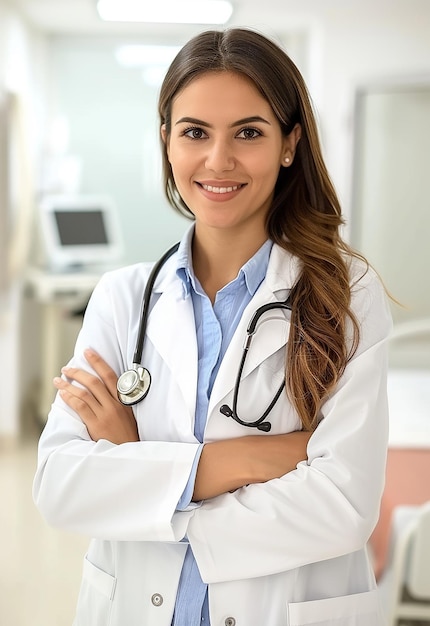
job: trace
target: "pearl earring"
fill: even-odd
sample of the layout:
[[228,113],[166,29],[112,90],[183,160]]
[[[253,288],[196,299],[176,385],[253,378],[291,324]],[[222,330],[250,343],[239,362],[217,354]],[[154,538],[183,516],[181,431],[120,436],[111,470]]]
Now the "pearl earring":
[[290,159],[289,157],[285,157],[284,159],[285,163],[288,163],[286,164],[290,163]]

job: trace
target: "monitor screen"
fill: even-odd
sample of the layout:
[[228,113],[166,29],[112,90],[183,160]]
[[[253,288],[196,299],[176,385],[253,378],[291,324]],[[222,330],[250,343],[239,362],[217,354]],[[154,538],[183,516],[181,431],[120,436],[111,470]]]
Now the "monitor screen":
[[62,195],[45,196],[39,204],[45,258],[52,269],[86,268],[91,265],[104,266],[116,264],[119,260],[122,250],[122,240],[119,222],[114,204],[110,198],[105,196],[81,195],[70,196]]
[[82,245],[107,244],[108,240],[105,223],[102,210],[92,209],[87,211],[77,210],[70,210],[66,211],[60,210],[55,210],[54,213],[61,245],[66,246]]

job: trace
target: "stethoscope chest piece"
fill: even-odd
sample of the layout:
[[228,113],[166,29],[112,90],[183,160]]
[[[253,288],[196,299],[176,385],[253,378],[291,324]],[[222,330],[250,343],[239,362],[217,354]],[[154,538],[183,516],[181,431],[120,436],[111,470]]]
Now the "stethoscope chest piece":
[[144,399],[149,390],[151,382],[151,377],[149,371],[145,368],[137,364],[133,364],[134,368],[126,371],[118,378],[117,385],[117,390],[118,398],[122,404],[129,406],[137,403]]
[[142,356],[152,290],[157,276],[164,263],[177,250],[180,244],[176,244],[168,250],[154,266],[149,277],[145,288],[141,310],[141,314],[139,326],[137,343],[133,358],[132,368],[123,373],[118,379],[117,384],[117,395],[120,402],[127,406],[136,404],[145,398],[149,390],[151,383],[151,377],[149,371],[141,365]]

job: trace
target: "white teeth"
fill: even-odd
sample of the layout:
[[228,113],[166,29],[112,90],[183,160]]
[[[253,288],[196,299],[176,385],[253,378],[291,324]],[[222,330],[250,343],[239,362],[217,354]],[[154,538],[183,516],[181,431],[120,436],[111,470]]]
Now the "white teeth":
[[239,187],[239,185],[227,187],[216,187],[209,185],[202,184],[202,187],[206,190],[210,192],[221,194],[227,193],[229,192],[236,191]]

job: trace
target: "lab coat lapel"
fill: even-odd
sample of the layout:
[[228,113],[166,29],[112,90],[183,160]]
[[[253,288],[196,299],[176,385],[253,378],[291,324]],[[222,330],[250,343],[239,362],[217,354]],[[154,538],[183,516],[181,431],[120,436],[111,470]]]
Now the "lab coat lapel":
[[154,347],[171,371],[174,378],[178,383],[193,421],[194,420],[196,396],[198,356],[193,308],[191,296],[184,298],[182,283],[175,277],[168,281],[164,281],[161,287],[162,292],[149,316],[148,322],[147,335]]
[[[214,406],[233,390],[236,379],[247,333],[247,327],[255,311],[261,306],[270,302],[284,302],[299,273],[299,265],[296,259],[274,244],[272,251],[267,272],[266,278],[245,310],[225,355],[214,384],[209,407],[209,414]],[[265,314],[258,325],[258,329],[245,363],[242,379],[248,375],[265,360],[287,343],[290,329],[290,312],[279,309],[275,310]]]
[[[236,380],[246,338],[248,324],[258,307],[278,300],[265,284],[258,291],[244,312],[242,318],[227,350],[220,368],[212,391],[209,410],[228,394],[232,391]],[[289,331],[289,322],[283,311],[276,309],[270,316],[270,320],[259,324],[255,340],[252,345],[247,357],[242,375],[242,380],[248,375],[266,359],[280,348],[286,345]]]

